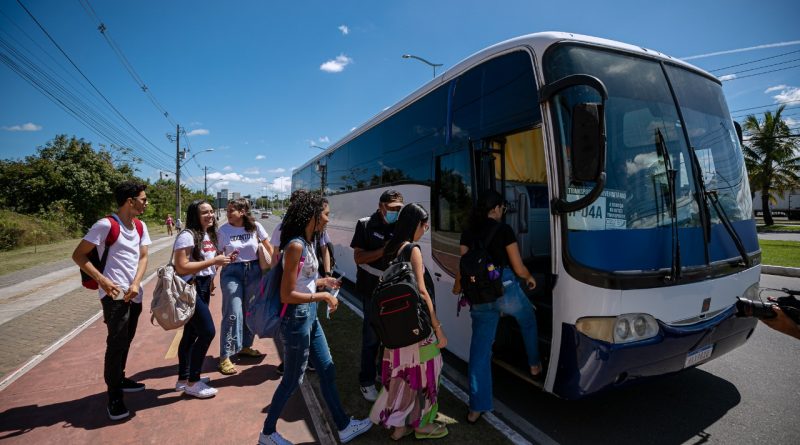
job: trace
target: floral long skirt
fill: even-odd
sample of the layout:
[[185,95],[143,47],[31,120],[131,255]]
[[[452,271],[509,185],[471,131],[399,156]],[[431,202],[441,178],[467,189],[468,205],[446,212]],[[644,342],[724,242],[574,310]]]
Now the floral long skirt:
[[385,349],[382,361],[382,389],[370,412],[371,422],[387,427],[404,427],[419,428],[435,420],[438,410],[438,393],[439,379],[442,368],[442,357],[435,336],[431,336],[425,340],[416,344],[396,349]]

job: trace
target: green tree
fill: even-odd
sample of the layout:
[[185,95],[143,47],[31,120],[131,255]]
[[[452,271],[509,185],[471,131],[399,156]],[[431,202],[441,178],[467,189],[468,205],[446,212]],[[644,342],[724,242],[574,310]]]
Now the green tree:
[[121,181],[134,178],[134,170],[125,162],[115,165],[111,152],[104,150],[97,151],[92,148],[91,144],[75,137],[69,138],[65,135],[58,135],[44,146],[37,149],[37,154],[29,156],[20,161],[0,161],[0,203],[6,208],[25,214],[48,213],[52,210],[53,203],[59,202],[64,211],[77,219],[84,228],[89,226],[100,217],[116,207],[113,201],[113,187]]
[[790,138],[791,132],[789,126],[783,119],[781,115],[786,105],[781,105],[774,114],[770,111],[765,112],[763,120],[759,121],[755,115],[748,115],[742,128],[749,134],[749,139],[746,138],[743,149],[749,180],[752,187],[760,191],[765,225],[773,225],[774,222],[769,204],[776,201],[775,195],[783,196],[787,191],[800,186],[800,158],[796,139]]

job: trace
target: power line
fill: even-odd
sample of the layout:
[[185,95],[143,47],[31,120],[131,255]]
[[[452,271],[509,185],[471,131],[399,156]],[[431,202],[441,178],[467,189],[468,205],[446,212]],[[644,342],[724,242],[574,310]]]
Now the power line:
[[84,9],[90,17],[100,24],[96,27],[120,60],[123,66],[131,76],[139,88],[147,95],[151,102],[161,113],[174,128],[178,124],[173,120],[169,114],[155,97],[152,92],[135,70],[133,66],[124,54],[121,49],[111,37],[108,32],[108,28],[95,12],[88,0],[79,0]]
[[777,106],[793,103],[800,102],[800,100],[794,100],[790,101],[782,102],[778,104],[773,103],[773,104],[764,105],[752,107],[740,109],[730,111],[731,113],[735,113],[743,111],[755,109],[759,108],[763,108]]
[[775,69],[759,73],[752,74],[744,76],[737,76],[733,78],[729,79],[725,79],[721,81],[731,81],[746,78],[772,73],[774,72],[786,70],[800,67],[800,65],[796,65],[788,67]]
[[45,28],[23,3],[21,0],[16,0],[17,2],[53,44],[79,73],[89,85],[91,85],[94,90],[122,120],[126,122],[136,133],[151,145],[158,151],[165,155],[167,154],[154,144],[135,127],[108,99],[83,72],[65,51],[55,40]]
[[712,72],[719,71],[740,66],[756,63],[762,61],[780,57],[791,54],[800,52],[800,50],[791,51],[773,56],[763,58],[750,61],[737,64],[725,67],[709,70],[707,71]]
[[734,72],[725,74],[723,75],[729,75],[736,74],[758,70],[775,66],[781,65],[798,61],[800,58],[794,58],[796,59],[786,60],[788,61],[779,62],[774,64],[766,65],[758,67]]

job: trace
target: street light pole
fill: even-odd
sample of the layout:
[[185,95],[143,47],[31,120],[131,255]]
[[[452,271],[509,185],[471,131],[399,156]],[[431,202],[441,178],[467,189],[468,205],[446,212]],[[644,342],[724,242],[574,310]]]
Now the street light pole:
[[180,126],[178,123],[176,130],[176,215],[175,217],[178,221],[181,217],[181,191],[180,180],[181,160],[180,145],[179,141],[180,137]]
[[432,67],[433,69],[433,76],[435,79],[436,75],[436,67],[440,67],[444,64],[436,64],[418,56],[410,54],[404,54],[401,58],[407,59],[412,58],[420,61]]

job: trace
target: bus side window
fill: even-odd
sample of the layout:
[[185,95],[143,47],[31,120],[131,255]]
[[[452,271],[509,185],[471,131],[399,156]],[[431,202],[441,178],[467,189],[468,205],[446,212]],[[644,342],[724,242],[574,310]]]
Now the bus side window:
[[439,265],[451,275],[455,276],[459,266],[460,252],[459,247],[460,235],[468,218],[472,203],[471,199],[472,193],[470,155],[468,149],[436,157],[436,176],[431,198],[433,215],[433,229],[431,236],[433,257]]

